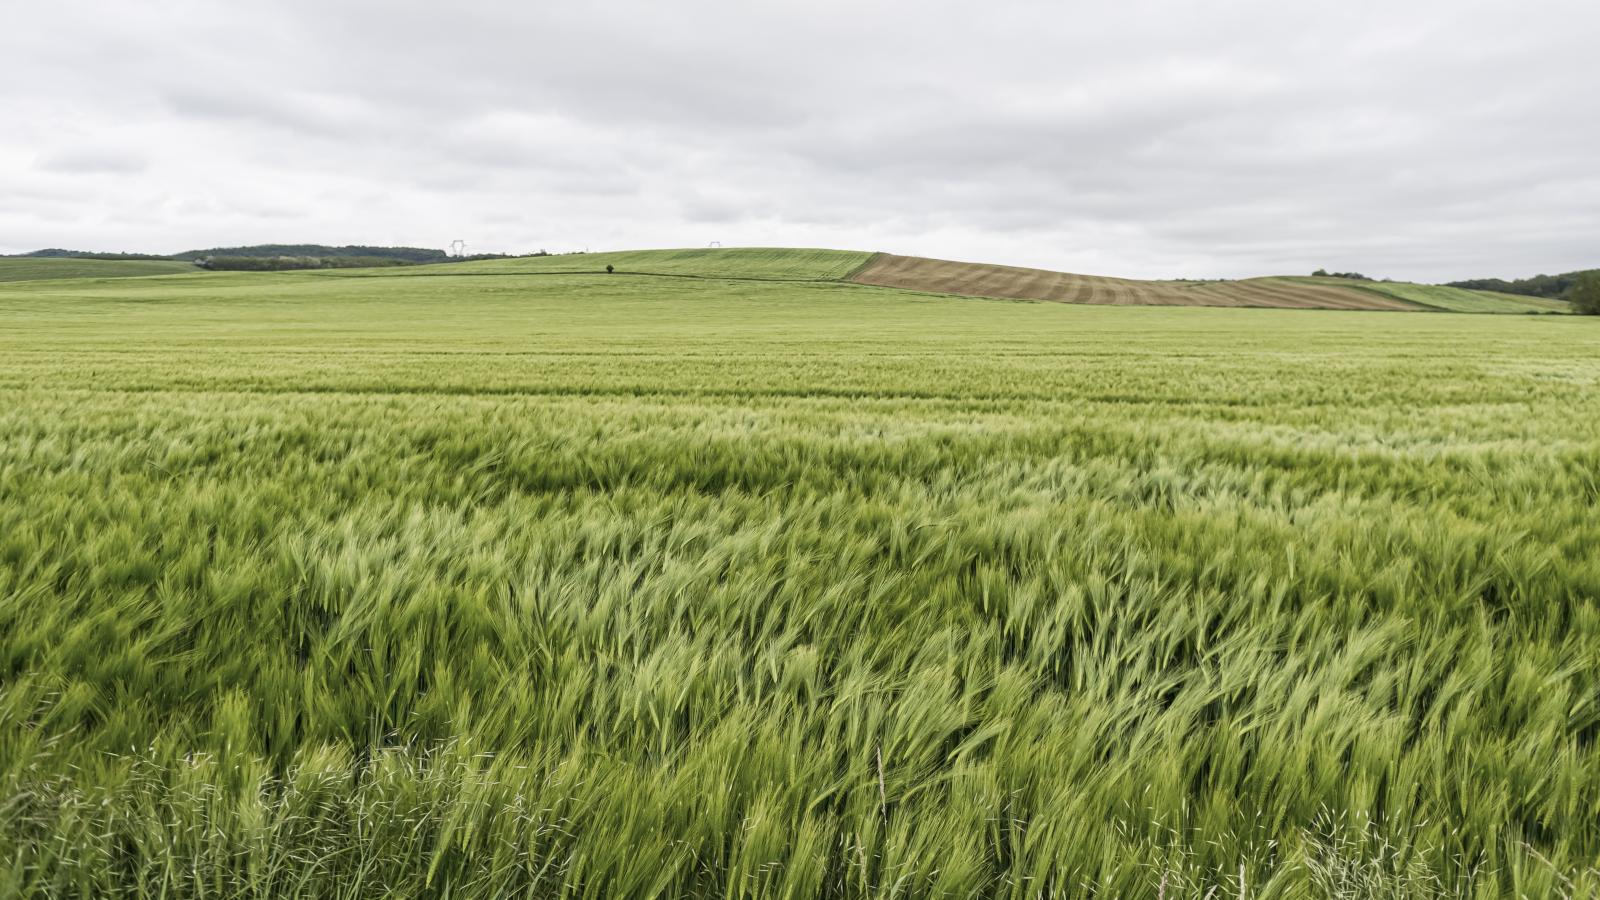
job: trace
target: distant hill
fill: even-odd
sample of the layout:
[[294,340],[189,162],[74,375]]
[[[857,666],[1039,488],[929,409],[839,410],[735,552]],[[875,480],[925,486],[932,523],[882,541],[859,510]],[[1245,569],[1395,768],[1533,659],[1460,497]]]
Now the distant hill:
[[453,259],[444,250],[414,247],[298,245],[266,244],[236,247],[223,247],[194,250],[169,255],[90,251],[50,248],[17,254],[15,258],[125,260],[168,260],[191,261],[212,257],[243,258],[307,258],[336,259],[353,258],[425,263],[445,262]]
[[81,251],[56,248],[49,248],[16,255],[12,258],[53,259],[137,260],[165,260],[173,258],[153,254],[131,253],[116,253]]
[[1353,273],[1308,277],[1266,277],[1218,281],[1149,281],[1091,276],[1043,270],[879,254],[850,277],[855,282],[903,289],[977,296],[1105,305],[1250,307],[1300,309],[1399,310],[1507,313],[1557,312],[1563,304],[1486,293],[1393,282],[1375,282]]
[[[1515,295],[1490,291],[1392,281],[1367,280],[1346,282],[1351,287],[1437,309],[1455,312],[1484,313],[1512,313],[1569,312],[1571,306],[1563,301],[1528,295]],[[1310,283],[1335,283],[1333,279],[1349,276],[1332,276],[1326,279],[1313,278],[1290,278],[1286,280]]]
[[354,258],[397,260],[411,262],[445,262],[451,258],[444,250],[407,247],[296,245],[266,244],[237,247],[223,247],[189,251],[171,255],[172,259],[191,260],[213,257],[229,257],[272,258],[276,257]]
[[619,278],[692,278],[852,283],[931,293],[1099,305],[1193,306],[1516,313],[1565,312],[1566,304],[1555,301],[1397,282],[1373,282],[1347,273],[1339,277],[1267,277],[1233,280],[1201,281],[1183,280],[1149,281],[851,251],[767,248],[700,248],[609,252],[495,260],[472,264],[412,267],[372,275],[408,277],[459,275],[613,275]]
[[171,259],[155,259],[28,256],[22,257],[0,258],[0,283],[11,282],[93,278],[119,278],[160,275],[189,275],[200,271],[193,264]]
[[692,248],[556,254],[540,253],[522,257],[453,261],[449,266],[412,268],[396,274],[406,275],[529,274],[603,274],[610,265],[620,275],[651,275],[762,280],[799,280],[832,281],[844,279],[871,259],[871,252],[812,249],[760,248]]
[[1593,273],[1600,273],[1600,270],[1582,270],[1556,275],[1539,275],[1529,278],[1508,281],[1496,278],[1467,280],[1449,283],[1445,286],[1475,290],[1485,290],[1527,296],[1562,299],[1581,276]]
[[[1256,307],[1302,309],[1401,310],[1500,313],[1570,313],[1572,305],[1560,298],[1583,272],[1510,281],[1489,278],[1439,286],[1372,280],[1353,272],[1206,281],[1190,280],[1148,281],[854,251],[766,248],[703,248],[596,253],[450,256],[443,250],[407,247],[266,244],[193,250],[169,256],[99,253],[50,248],[9,259],[0,281],[165,273],[158,265],[190,270],[263,272],[341,269],[352,275],[587,275],[609,273],[624,277],[678,277],[792,281],[845,282],[921,292],[1100,305]],[[83,263],[81,271],[66,264]]]

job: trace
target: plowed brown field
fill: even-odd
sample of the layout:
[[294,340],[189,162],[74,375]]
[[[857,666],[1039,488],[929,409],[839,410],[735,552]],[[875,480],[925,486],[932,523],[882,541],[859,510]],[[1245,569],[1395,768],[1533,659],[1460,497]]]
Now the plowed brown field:
[[1080,275],[1046,270],[879,254],[850,279],[858,283],[911,290],[984,297],[1108,305],[1199,306],[1366,310],[1424,310],[1430,307],[1357,289],[1268,278],[1214,282],[1181,282],[1147,281]]

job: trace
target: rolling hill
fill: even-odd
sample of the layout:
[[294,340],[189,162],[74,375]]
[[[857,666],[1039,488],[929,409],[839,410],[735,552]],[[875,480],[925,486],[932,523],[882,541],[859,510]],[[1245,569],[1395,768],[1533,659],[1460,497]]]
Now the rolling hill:
[[[605,274],[608,265],[618,277],[675,278],[836,283],[965,297],[1119,306],[1174,306],[1527,314],[1568,311],[1565,301],[1443,286],[1324,277],[1279,276],[1217,281],[1126,279],[993,264],[962,262],[859,251],[773,248],[693,248],[511,257],[320,272],[322,277],[571,276]],[[190,263],[174,260],[115,260],[35,257],[0,259],[0,281],[135,276],[197,271]],[[305,248],[279,245],[245,250]],[[320,248],[343,250],[371,250],[375,248]],[[376,248],[400,252],[407,248]]]
[[339,272],[338,277],[398,277],[486,275],[590,275],[604,272],[609,264],[618,276],[665,276],[748,280],[829,281],[956,296],[1103,305],[1236,307],[1303,309],[1521,313],[1566,311],[1564,302],[1419,284],[1289,276],[1222,281],[1153,281],[1075,274],[1039,269],[840,250],[763,248],[646,250],[499,259],[359,272]]
[[1353,282],[1343,279],[1307,277],[1285,279],[1301,283],[1326,285],[1332,283],[1341,283],[1352,288],[1453,312],[1494,313],[1565,312],[1570,310],[1569,304],[1562,300],[1440,285],[1428,285],[1400,282],[1358,281]]
[[0,259],[0,281],[27,281],[90,278],[114,278],[193,273],[197,271],[195,266],[187,262],[160,260],[101,260],[97,259],[12,257]]
[[1148,281],[1073,274],[1037,269],[879,254],[851,277],[857,283],[919,291],[997,298],[1106,305],[1252,307],[1263,308],[1438,311],[1514,313],[1564,311],[1565,303],[1554,301],[1416,284],[1305,277],[1268,277],[1223,281]]
[[256,245],[200,249],[174,254],[172,258],[189,261],[210,257],[236,257],[265,258],[282,257],[357,258],[385,259],[412,262],[443,262],[449,258],[445,251],[432,248],[357,245],[333,246],[318,244],[262,244]]
[[403,271],[384,271],[380,275],[439,275],[598,274],[611,264],[618,274],[771,280],[842,281],[876,257],[871,252],[816,249],[759,248],[696,248],[690,249],[644,250],[519,257],[408,267]]

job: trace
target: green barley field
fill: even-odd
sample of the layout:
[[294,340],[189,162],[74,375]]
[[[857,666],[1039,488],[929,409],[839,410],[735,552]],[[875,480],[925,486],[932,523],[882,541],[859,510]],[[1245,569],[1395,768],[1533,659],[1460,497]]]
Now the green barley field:
[[590,274],[599,257],[408,270],[203,274],[0,283],[0,898],[321,898],[1535,898],[1600,897],[1600,321],[1570,316],[1078,306],[949,298],[839,283],[866,255],[772,252],[628,260],[639,273]]
[[198,270],[192,263],[172,260],[109,260],[66,258],[0,258],[0,282],[29,281],[56,279],[97,279],[148,276],[167,274],[194,273]]

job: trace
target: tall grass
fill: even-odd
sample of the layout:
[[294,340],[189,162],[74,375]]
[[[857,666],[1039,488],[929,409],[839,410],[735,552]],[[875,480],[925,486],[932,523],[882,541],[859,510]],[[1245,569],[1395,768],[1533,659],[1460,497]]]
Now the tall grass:
[[929,299],[861,288],[725,283],[619,285],[615,279],[335,279],[246,275],[0,290],[0,615],[0,895],[83,897],[1594,897],[1600,889],[1600,554],[1600,332],[1577,320],[1213,310],[1125,310]]

